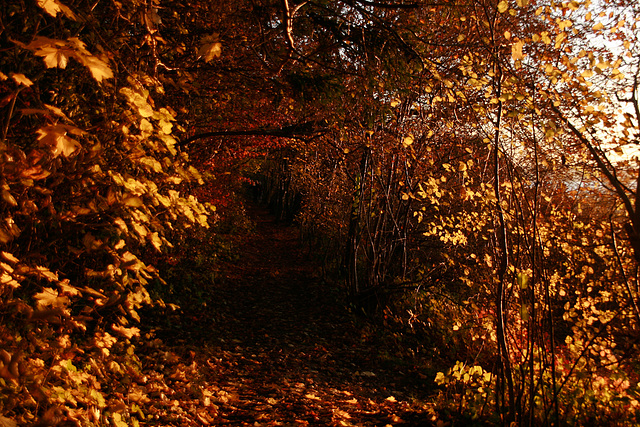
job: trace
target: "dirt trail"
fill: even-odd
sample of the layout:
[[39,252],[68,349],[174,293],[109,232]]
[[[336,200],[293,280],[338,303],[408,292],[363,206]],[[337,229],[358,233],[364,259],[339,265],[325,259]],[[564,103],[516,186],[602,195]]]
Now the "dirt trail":
[[[190,387],[197,390],[169,397],[177,402],[184,419],[210,425],[257,426],[281,425],[286,426],[376,426],[399,425],[415,426],[430,425],[424,406],[416,397],[421,393],[410,367],[402,368],[381,365],[375,338],[363,336],[353,317],[321,280],[319,271],[301,245],[297,228],[279,223],[262,208],[252,207],[249,214],[257,224],[254,232],[240,244],[238,260],[223,266],[224,281],[216,285],[207,304],[207,311],[191,318],[193,333],[174,342],[176,354],[166,361],[175,372],[175,387]],[[189,329],[189,325],[182,322],[181,330]]]

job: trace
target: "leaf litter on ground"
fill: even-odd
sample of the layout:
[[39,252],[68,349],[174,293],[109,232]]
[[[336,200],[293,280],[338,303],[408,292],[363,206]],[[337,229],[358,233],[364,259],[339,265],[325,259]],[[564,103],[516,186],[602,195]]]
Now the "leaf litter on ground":
[[378,355],[380,343],[369,337],[364,341],[358,320],[340,300],[340,295],[330,289],[321,276],[319,267],[299,237],[299,230],[294,226],[279,222],[263,208],[252,206],[249,211],[257,226],[253,231],[236,236],[238,256],[204,268],[216,268],[213,274],[218,280],[197,284],[206,288],[204,301],[169,311],[161,326],[148,331],[143,344],[141,376],[130,386],[129,399],[140,415],[131,415],[142,425],[341,426],[433,425],[426,399],[429,386],[416,381],[416,375],[404,368],[400,370],[381,363]]

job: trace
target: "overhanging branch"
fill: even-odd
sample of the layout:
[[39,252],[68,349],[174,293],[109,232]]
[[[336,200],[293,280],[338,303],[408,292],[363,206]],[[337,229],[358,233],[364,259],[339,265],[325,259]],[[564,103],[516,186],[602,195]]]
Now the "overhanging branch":
[[184,147],[194,141],[214,137],[241,136],[268,136],[284,138],[303,139],[322,135],[326,133],[329,129],[321,123],[311,121],[278,128],[265,128],[238,130],[227,130],[206,132],[193,135],[179,142],[179,147]]

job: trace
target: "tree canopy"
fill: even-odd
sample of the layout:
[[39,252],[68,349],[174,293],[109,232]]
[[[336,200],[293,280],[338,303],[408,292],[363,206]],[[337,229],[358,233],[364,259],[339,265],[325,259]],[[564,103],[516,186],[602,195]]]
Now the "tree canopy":
[[640,5],[630,0],[548,2],[535,0],[464,0],[456,2],[416,0],[241,0],[222,2],[187,0],[127,0],[99,2],[38,0],[0,4],[0,183],[2,196],[0,226],[0,424],[52,425],[51,414],[84,425],[126,422],[108,405],[107,366],[123,378],[137,369],[136,343],[144,329],[143,306],[175,307],[162,296],[167,284],[158,263],[178,254],[186,240],[223,233],[216,225],[237,215],[242,189],[253,185],[284,219],[295,220],[318,257],[323,254],[331,285],[347,295],[356,311],[399,319],[394,327],[421,333],[449,364],[433,375],[437,389],[431,397],[443,422],[468,418],[499,424],[606,424],[638,422],[638,329],[640,325],[640,171],[637,146],[640,136]]

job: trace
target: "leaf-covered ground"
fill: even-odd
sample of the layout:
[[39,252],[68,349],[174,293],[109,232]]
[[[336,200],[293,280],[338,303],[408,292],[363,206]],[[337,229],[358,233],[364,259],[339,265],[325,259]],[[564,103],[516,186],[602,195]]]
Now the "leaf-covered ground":
[[201,303],[180,309],[157,322],[159,326],[148,335],[141,377],[134,378],[129,399],[144,409],[146,425],[162,425],[305,426],[310,425],[342,426],[431,425],[428,407],[423,401],[433,380],[409,363],[387,357],[389,351],[374,329],[349,312],[339,295],[324,283],[308,249],[301,244],[297,228],[276,222],[265,210],[253,207],[251,213],[256,225],[252,232],[238,238],[236,256],[231,260],[217,263],[216,278],[204,283]]

